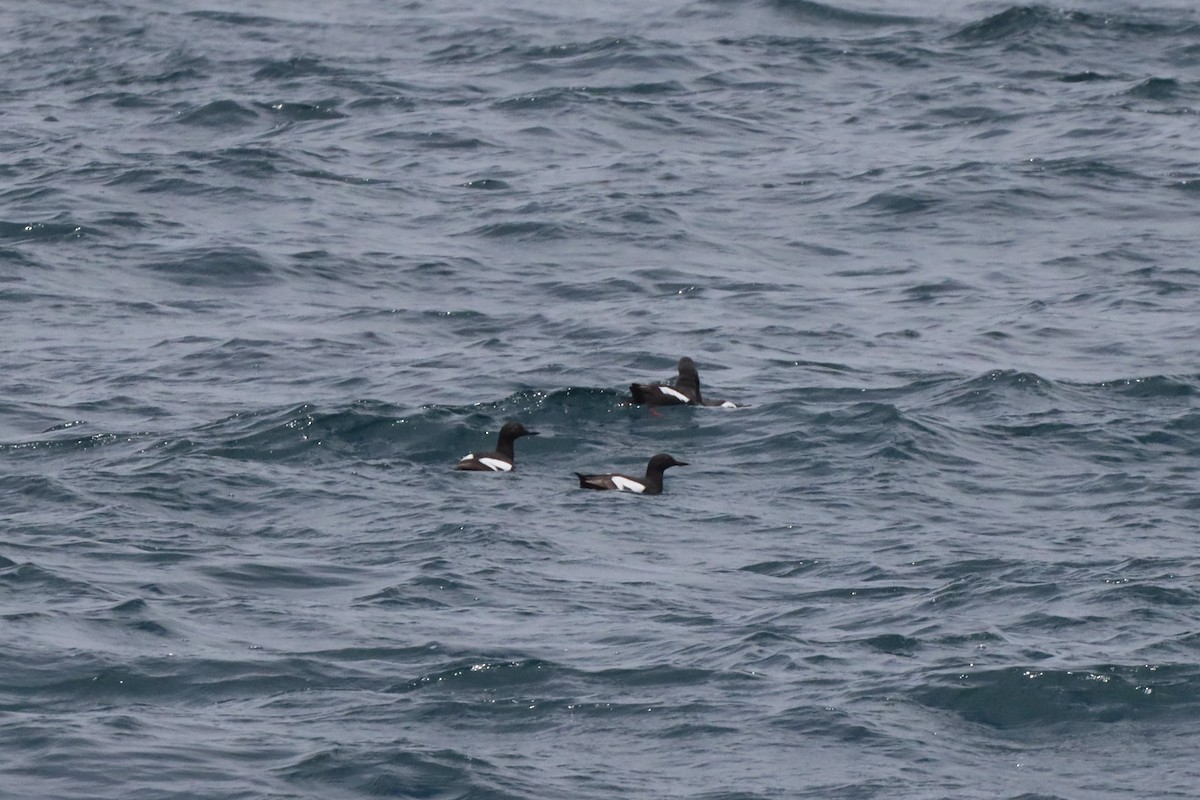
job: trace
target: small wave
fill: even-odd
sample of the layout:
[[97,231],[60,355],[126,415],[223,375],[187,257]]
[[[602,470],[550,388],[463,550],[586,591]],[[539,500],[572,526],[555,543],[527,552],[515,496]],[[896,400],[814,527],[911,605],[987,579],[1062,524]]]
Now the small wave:
[[111,627],[136,633],[143,633],[158,637],[167,637],[173,635],[171,630],[165,625],[152,617],[152,612],[148,603],[140,597],[121,601],[103,611],[87,614],[87,619],[92,623],[102,627]]
[[[7,265],[10,269],[16,266],[29,267],[36,266],[39,262],[31,255],[9,247],[0,247],[0,260]],[[0,298],[7,302],[29,302],[34,296],[28,293],[2,292]],[[0,275],[0,283],[19,283],[25,281],[23,277],[13,274]]]
[[1142,81],[1127,90],[1125,94],[1131,97],[1144,100],[1166,101],[1175,99],[1180,95],[1181,87],[1177,79],[1152,77]]
[[1143,174],[1105,160],[1093,157],[1067,157],[1069,158],[1038,160],[1031,162],[1031,167],[1037,171],[1053,175],[1077,178],[1096,179],[1096,186],[1110,186],[1119,181],[1126,185],[1137,184],[1151,185],[1151,180]]
[[389,747],[376,750],[372,749],[335,747],[310,753],[291,763],[273,770],[280,777],[295,784],[298,790],[308,793],[315,787],[326,787],[318,794],[339,795],[350,792],[355,796],[432,798],[453,797],[513,797],[511,793],[502,789],[503,783],[488,778],[497,769],[482,758],[447,749],[423,753],[407,743],[403,748]]
[[638,47],[640,42],[637,38],[604,37],[600,39],[577,42],[568,42],[551,46],[539,45],[532,45],[521,50],[520,54],[526,58],[554,60],[573,59],[587,55],[594,55],[598,53],[609,54],[622,50]]
[[268,80],[284,80],[315,76],[328,76],[340,74],[340,70],[326,65],[319,59],[310,57],[294,57],[283,60],[265,60],[258,63],[262,64],[254,73],[254,78]]
[[305,590],[353,585],[355,581],[356,570],[329,564],[313,563],[280,563],[278,558],[274,564],[252,562],[211,567],[201,570],[209,577],[224,584],[242,588],[257,587],[267,592],[283,590]]
[[[1145,615],[1161,613],[1162,609],[1173,606],[1182,610],[1189,610],[1200,606],[1200,594],[1188,588],[1161,585],[1146,580],[1138,583],[1120,583],[1112,586],[1098,596],[1101,601],[1126,607],[1131,605],[1142,608]],[[1174,580],[1173,576],[1165,580]]]
[[872,650],[890,655],[911,656],[922,646],[921,640],[900,634],[880,634],[861,640],[861,643]]
[[[262,146],[236,146],[213,151],[191,151],[184,154],[188,158],[236,176],[240,178],[267,179],[277,175],[282,171],[282,167],[294,163],[278,149]],[[239,186],[242,191],[250,191]]]
[[160,169],[137,167],[120,172],[107,183],[113,186],[129,185],[138,186],[138,191],[148,194],[161,194],[183,196],[223,195],[232,193],[229,187],[221,187],[195,180],[165,175]]
[[185,16],[231,25],[254,27],[267,27],[279,25],[279,20],[270,17],[225,11],[201,10],[184,12]]
[[99,230],[71,223],[47,222],[39,222],[17,223],[0,220],[0,239],[8,239],[20,241],[31,240],[61,240],[80,239],[87,235],[100,235]]
[[942,205],[942,200],[926,193],[914,192],[901,192],[890,191],[877,193],[852,208],[874,212],[881,215],[896,216],[902,216],[925,213],[933,211]]
[[774,8],[807,22],[868,27],[874,27],[912,24],[920,21],[918,17],[913,17],[841,8],[812,0],[771,0]]
[[[319,181],[344,184],[354,186],[360,186],[375,185],[379,183],[375,178],[345,175],[322,169],[297,169],[292,172],[297,176]],[[319,253],[323,255],[320,260],[325,261],[337,260],[331,258],[327,252],[321,251],[309,251],[292,257],[302,260],[314,261],[319,260],[313,255]]]
[[149,435],[144,433],[136,434],[98,433],[83,437],[72,437],[0,443],[0,453],[18,454],[22,453],[78,451],[129,443],[135,443]]
[[328,100],[310,103],[277,101],[273,103],[264,103],[258,104],[261,109],[273,115],[292,121],[330,120],[343,119],[348,116],[338,110],[338,101]]
[[583,102],[587,102],[588,94],[579,88],[567,87],[569,88],[549,88],[507,97],[494,101],[493,105],[496,109],[519,112],[538,112],[571,106]]
[[685,87],[677,81],[661,81],[659,82],[640,82],[631,84],[611,86],[589,87],[583,90],[585,94],[601,96],[645,96],[678,94],[685,91]]
[[961,281],[949,278],[937,282],[920,284],[903,289],[903,294],[906,300],[927,303],[934,302],[944,297],[968,295],[974,291],[973,287]]
[[[793,431],[745,441],[731,447],[730,452],[738,457],[754,459],[758,452],[810,451],[816,453],[830,448],[841,457],[852,457],[861,468],[875,473],[899,470],[908,472],[913,466],[900,466],[901,461],[913,465],[940,465],[960,469],[970,464],[957,444],[953,432],[941,421],[915,411],[903,410],[895,404],[881,400],[857,402],[844,407],[813,413],[804,424],[804,432]],[[818,460],[810,465],[816,475],[826,467]]]
[[932,686],[915,691],[916,700],[925,706],[952,711],[969,721],[1004,729],[1072,723],[1110,723],[1120,721],[1169,717],[1188,720],[1196,713],[1200,694],[1200,676],[1193,667],[1111,665],[1079,670],[1043,669],[1011,667],[996,670],[950,674],[935,678]]
[[54,432],[71,428],[83,424],[87,424],[82,420],[74,420],[68,422],[57,424],[43,430],[42,433]]
[[1038,34],[1054,35],[1063,31],[1075,31],[1125,42],[1140,36],[1157,37],[1174,32],[1169,26],[1156,22],[1107,14],[1095,14],[1082,11],[1053,8],[1037,5],[1021,5],[1012,7],[961,28],[950,38],[971,42],[1007,42],[1033,39]]
[[460,135],[443,131],[414,132],[400,130],[391,127],[369,135],[369,138],[384,141],[400,141],[419,147],[440,150],[471,150],[490,147],[490,143],[477,137]]
[[145,265],[150,271],[181,285],[206,287],[243,288],[268,284],[276,279],[274,267],[259,251],[246,247],[227,247],[186,251],[171,260],[159,260]]
[[1117,80],[1114,76],[1107,75],[1090,70],[1086,70],[1079,72],[1064,75],[1058,78],[1059,82],[1070,83],[1075,83],[1096,82]]
[[448,609],[452,606],[425,593],[414,592],[414,585],[391,586],[353,599],[352,605],[365,607],[374,606],[405,609]]
[[519,51],[519,45],[504,43],[513,41],[513,31],[506,28],[478,28],[468,31],[462,31],[453,39],[452,43],[426,52],[423,56],[426,63],[437,65],[479,64],[491,62]]
[[970,24],[956,32],[952,38],[976,42],[988,42],[999,41],[1025,34],[1040,27],[1051,25],[1056,21],[1056,13],[1047,9],[1035,6],[1014,6],[984,19]]
[[396,693],[405,693],[417,691],[430,687],[437,687],[445,691],[493,690],[501,688],[509,689],[541,685],[548,681],[552,673],[560,668],[553,663],[537,659],[499,660],[480,659],[454,664],[403,683],[394,685],[384,691]]
[[1054,383],[1034,373],[1015,370],[994,370],[968,380],[960,387],[964,390],[978,392],[1010,391],[1025,394],[1031,393],[1044,394],[1053,391]]
[[1200,387],[1200,375],[1189,378],[1159,375],[1106,381],[1095,385],[1099,389],[1111,391],[1123,396],[1134,398],[1158,398],[1169,399],[1193,397]]
[[[771,715],[766,721],[771,727],[786,730],[789,735],[800,735],[816,737],[860,746],[871,741],[884,738],[880,732],[864,724],[862,719],[844,710],[825,706],[793,706]],[[836,797],[840,792],[834,791],[827,796]],[[877,796],[886,796],[888,792],[882,792]],[[876,795],[874,791],[862,796]]]
[[175,443],[176,448],[186,442],[187,448],[198,453],[228,459],[251,461],[283,461],[319,452],[358,451],[360,456],[368,457],[389,440],[382,433],[396,422],[393,418],[353,409],[345,411],[320,413],[312,405],[240,413],[208,426],[186,433],[184,439]]
[[1200,178],[1187,177],[1177,179],[1170,184],[1172,188],[1176,189],[1190,195],[1200,193]]
[[9,561],[10,567],[0,566],[0,585],[21,596],[70,598],[73,602],[82,598],[109,598],[108,590],[93,583],[68,577],[49,567],[30,562],[18,563]]
[[[2,475],[0,479],[0,488],[11,500],[19,496],[37,504],[59,504],[71,502],[81,503],[84,499],[59,479],[41,475]],[[0,453],[5,452],[4,446],[0,444]]]
[[492,178],[481,178],[471,180],[461,184],[465,188],[490,191],[504,190],[511,188],[510,184],[503,180]]
[[[931,408],[965,410],[977,415],[1002,410],[1007,416],[1015,408],[1024,409],[1012,432],[1046,430],[1051,426],[1067,423],[1057,417],[1060,408],[1074,406],[1080,401],[1070,395],[1079,387],[1058,384],[1033,373],[1011,370],[994,370],[977,377],[939,381],[929,388],[929,403]],[[999,424],[986,427],[996,433],[1010,429]],[[1050,415],[1044,418],[1038,415]]]
[[347,103],[347,107],[351,109],[377,109],[411,111],[417,107],[417,102],[407,94],[396,91],[382,92],[364,97],[357,98]]
[[786,560],[784,561],[769,561],[752,564],[740,567],[740,570],[766,576],[781,578],[792,578],[798,575],[809,573],[820,566],[820,562],[813,560]]
[[258,120],[258,113],[232,100],[217,100],[177,113],[175,120],[182,124],[201,127],[225,129],[239,128]]
[[487,224],[470,230],[465,234],[490,238],[512,239],[516,241],[529,242],[558,240],[568,238],[571,234],[571,229],[560,223],[549,221],[522,221]]

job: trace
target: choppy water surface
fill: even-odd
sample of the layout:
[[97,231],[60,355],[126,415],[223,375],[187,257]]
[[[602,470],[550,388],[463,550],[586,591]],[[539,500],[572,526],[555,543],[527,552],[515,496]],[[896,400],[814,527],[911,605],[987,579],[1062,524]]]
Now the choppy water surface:
[[[0,56],[0,371],[1,776],[12,797],[865,798],[1192,798],[1200,778],[1199,470],[1200,96],[1200,15],[1190,3],[1048,5],[768,2],[395,4],[362,1],[339,5],[276,2],[218,5],[81,2],[34,5],[9,15]],[[669,379],[681,354],[696,359],[708,396],[749,404],[740,410],[631,408],[623,403],[628,382]],[[660,498],[578,490],[573,470],[638,472],[655,451],[681,458]],[[487,449],[510,417],[543,433],[518,442],[515,475],[467,475],[450,469],[466,450]]]

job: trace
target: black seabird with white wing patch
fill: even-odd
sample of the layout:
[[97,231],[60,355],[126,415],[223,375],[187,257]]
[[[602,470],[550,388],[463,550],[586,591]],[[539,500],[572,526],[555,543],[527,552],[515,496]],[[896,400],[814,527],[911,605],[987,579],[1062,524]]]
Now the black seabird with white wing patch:
[[580,488],[622,491],[651,495],[662,494],[664,471],[669,467],[687,465],[687,462],[679,461],[667,454],[656,454],[650,458],[644,477],[635,477],[618,474],[599,474],[591,475],[580,473],[575,473],[579,479]]
[[454,469],[468,471],[508,472],[514,470],[514,452],[513,443],[516,438],[529,435],[538,435],[538,432],[528,429],[519,422],[509,421],[500,429],[496,452],[469,453],[458,462]]
[[634,383],[630,385],[631,399],[632,403],[654,406],[688,405],[716,406],[735,409],[739,405],[731,401],[706,401],[702,399],[698,372],[692,359],[686,356],[679,359],[677,369],[678,375],[674,384],[657,383],[653,384],[644,384]]

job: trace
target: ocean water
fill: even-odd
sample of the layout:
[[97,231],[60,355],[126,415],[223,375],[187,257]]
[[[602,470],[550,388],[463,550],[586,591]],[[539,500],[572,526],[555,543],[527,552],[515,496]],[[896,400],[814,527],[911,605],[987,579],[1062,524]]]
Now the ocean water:
[[[15,798],[1060,798],[1195,798],[1200,780],[1200,135],[1200,13],[1192,2],[1087,1],[1068,6],[866,0],[675,0],[595,3],[73,1],[8,7],[0,40],[0,535],[0,795]],[[695,358],[708,397],[746,403],[741,409],[629,407],[629,382],[671,379],[681,355]],[[579,490],[572,471],[639,471],[656,451],[681,458],[658,498]],[[460,474],[451,467],[469,449],[490,449],[504,420],[519,419],[543,435],[519,440],[513,475]]]

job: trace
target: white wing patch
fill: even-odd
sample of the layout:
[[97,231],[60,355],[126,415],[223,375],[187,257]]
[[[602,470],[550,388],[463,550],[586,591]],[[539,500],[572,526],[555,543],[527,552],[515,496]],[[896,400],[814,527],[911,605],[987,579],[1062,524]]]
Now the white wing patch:
[[673,388],[668,386],[660,386],[658,388],[662,394],[673,397],[685,403],[690,403],[690,399],[685,395]]
[[513,465],[505,461],[487,457],[477,459],[479,462],[493,471],[510,471],[513,469]]
[[644,493],[646,486],[641,483],[619,475],[613,475],[612,480],[615,487],[620,491],[628,491],[638,493]]

